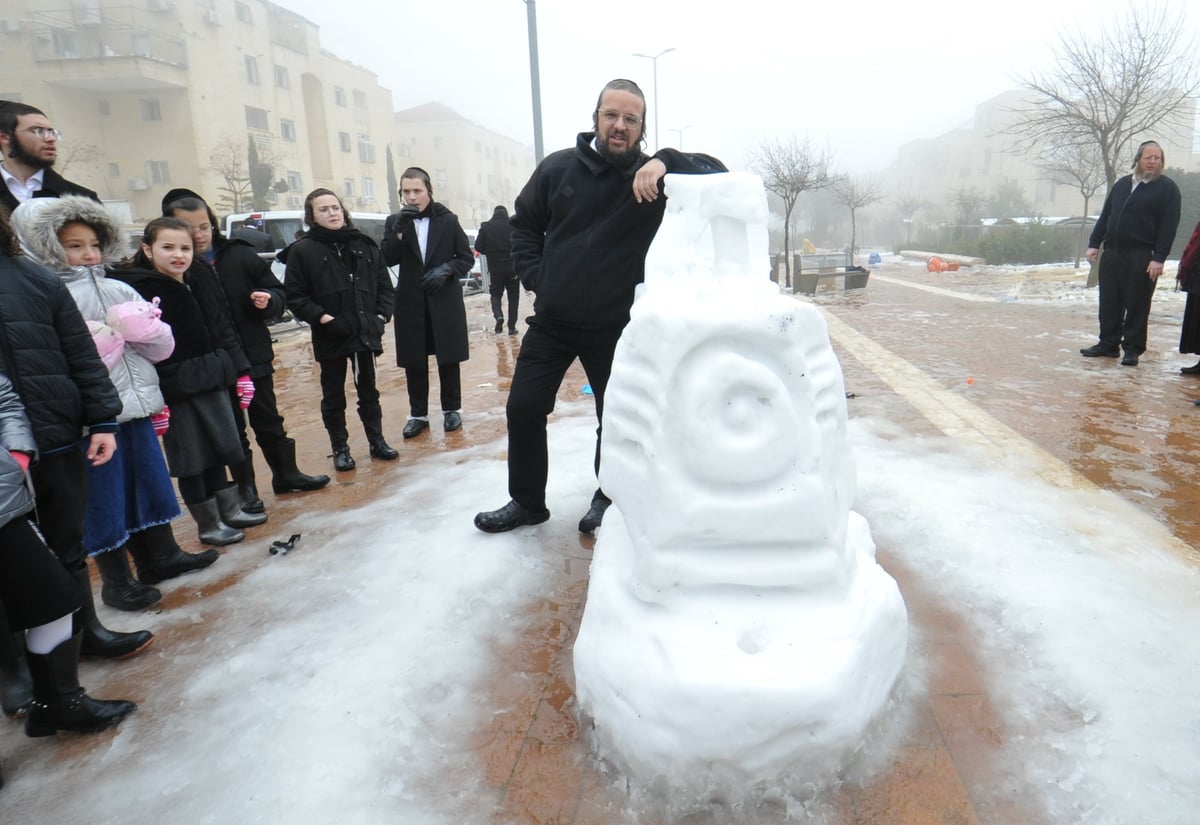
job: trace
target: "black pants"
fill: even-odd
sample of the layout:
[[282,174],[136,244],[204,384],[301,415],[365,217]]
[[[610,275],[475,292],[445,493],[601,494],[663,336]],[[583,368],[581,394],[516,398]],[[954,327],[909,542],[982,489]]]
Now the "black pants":
[[273,381],[273,374],[252,377],[255,389],[255,393],[248,408],[242,411],[235,386],[229,389],[229,395],[244,455],[250,457],[250,445],[247,434],[247,419],[260,449],[266,451],[278,445],[292,443],[286,432],[284,419],[277,409],[277,401]]
[[[462,406],[461,379],[460,363],[438,365],[440,400],[442,412],[460,410]],[[410,417],[424,417],[428,416],[429,378],[428,369],[405,368],[407,390],[410,407]]]
[[382,412],[379,392],[376,385],[375,358],[373,352],[356,352],[351,355],[320,361],[320,383],[322,391],[321,410],[323,422],[335,447],[344,444],[347,438],[345,385],[348,366],[352,365],[354,382],[357,395],[357,412],[369,437],[382,432]]
[[[63,565],[48,548],[42,537],[27,517],[20,515],[0,527],[0,601],[11,629],[26,629],[47,623],[73,612],[81,606],[79,591],[74,580],[66,571]],[[8,644],[8,639],[0,639],[0,644]]]
[[68,572],[75,573],[86,568],[87,555],[83,542],[83,529],[88,491],[87,459],[80,449],[73,448],[66,451],[42,456],[30,469],[35,491],[37,523],[46,542]]
[[494,320],[503,321],[505,316],[502,310],[502,296],[506,291],[508,295],[508,324],[510,328],[515,327],[518,319],[520,290],[520,284],[515,274],[493,273],[493,278],[490,285],[490,292],[491,304]]
[[594,395],[598,422],[594,466],[598,473],[600,462],[601,426],[605,391],[611,371],[614,350],[624,325],[594,331],[541,323],[535,317],[522,341],[506,407],[509,438],[508,461],[510,497],[529,510],[544,510],[548,471],[547,418],[554,408],[557,392],[567,371],[576,358],[580,360]]
[[1151,259],[1151,250],[1139,249],[1127,251],[1106,248],[1101,258],[1098,277],[1099,293],[1099,345],[1114,351],[1122,346],[1127,353],[1140,355],[1146,350],[1148,321],[1153,294],[1158,282],[1149,278],[1146,271]]

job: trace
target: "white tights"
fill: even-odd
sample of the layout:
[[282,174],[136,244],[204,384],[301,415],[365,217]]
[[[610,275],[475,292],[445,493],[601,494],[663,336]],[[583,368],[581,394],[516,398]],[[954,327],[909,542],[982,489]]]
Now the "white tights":
[[71,613],[47,623],[26,630],[26,646],[29,652],[38,655],[46,655],[72,636],[73,620]]

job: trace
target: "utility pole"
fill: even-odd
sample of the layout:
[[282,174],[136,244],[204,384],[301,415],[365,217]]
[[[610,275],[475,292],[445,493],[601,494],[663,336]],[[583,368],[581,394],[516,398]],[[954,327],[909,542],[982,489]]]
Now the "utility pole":
[[675,50],[673,46],[664,50],[654,55],[635,53],[633,56],[651,60],[653,73],[654,112],[655,128],[655,152],[660,148],[658,129],[659,129],[658,112],[657,60],[659,58]]
[[536,0],[523,0],[527,7],[529,54],[534,136],[535,154],[535,163],[540,164],[544,156],[542,132],[542,121],[540,97],[540,82],[538,56],[536,12]]

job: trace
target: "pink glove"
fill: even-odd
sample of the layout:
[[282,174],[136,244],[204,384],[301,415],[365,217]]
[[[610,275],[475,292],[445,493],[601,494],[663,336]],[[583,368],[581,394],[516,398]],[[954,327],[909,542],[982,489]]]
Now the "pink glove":
[[236,383],[237,392],[240,407],[244,410],[250,406],[255,392],[254,384],[249,376],[240,376]]
[[23,472],[27,472],[30,464],[30,458],[29,454],[19,451],[14,450],[9,453],[19,466]]
[[152,416],[151,420],[156,436],[162,437],[169,428],[170,412],[169,407],[164,405],[162,411]]

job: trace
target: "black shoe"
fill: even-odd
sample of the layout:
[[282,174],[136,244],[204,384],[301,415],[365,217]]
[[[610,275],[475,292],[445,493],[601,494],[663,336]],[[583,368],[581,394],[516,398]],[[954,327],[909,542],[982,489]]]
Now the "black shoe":
[[508,330],[508,334],[511,335],[517,335],[518,331],[516,327],[514,326],[510,326]]
[[579,523],[579,532],[591,534],[599,527],[606,511],[611,504],[611,500],[601,492],[597,491],[593,498],[589,509]]
[[369,445],[369,453],[371,457],[389,461],[396,460],[399,456],[398,451],[392,447],[381,437],[370,440]]
[[1114,358],[1118,357],[1119,353],[1117,349],[1110,349],[1098,344],[1091,347],[1081,349],[1080,352],[1084,357],[1109,357]]
[[462,425],[461,413],[454,411],[444,413],[444,432],[452,432],[461,429]]
[[510,531],[520,526],[535,525],[547,521],[550,515],[548,509],[543,509],[539,511],[532,511],[511,500],[508,504],[497,510],[478,513],[474,519],[475,526],[484,532],[497,533]]
[[504,321],[503,317],[496,320],[494,332],[498,334],[502,332],[504,328]]
[[142,610],[162,600],[162,594],[158,589],[134,579],[129,567],[126,547],[119,547],[92,557],[100,573],[102,582],[101,596],[104,604],[122,611],[135,611]]
[[332,454],[334,469],[339,472],[346,472],[355,469],[356,463],[350,453],[348,446],[335,447]]
[[1180,369],[1181,374],[1186,374],[1193,375],[1200,374],[1200,361],[1198,363],[1190,367],[1184,367]]
[[415,437],[426,430],[429,425],[427,420],[414,418],[410,418],[406,424],[402,432],[403,438],[407,439]]
[[1124,366],[1137,366],[1139,363],[1139,355],[1135,353],[1126,352],[1119,363]]

